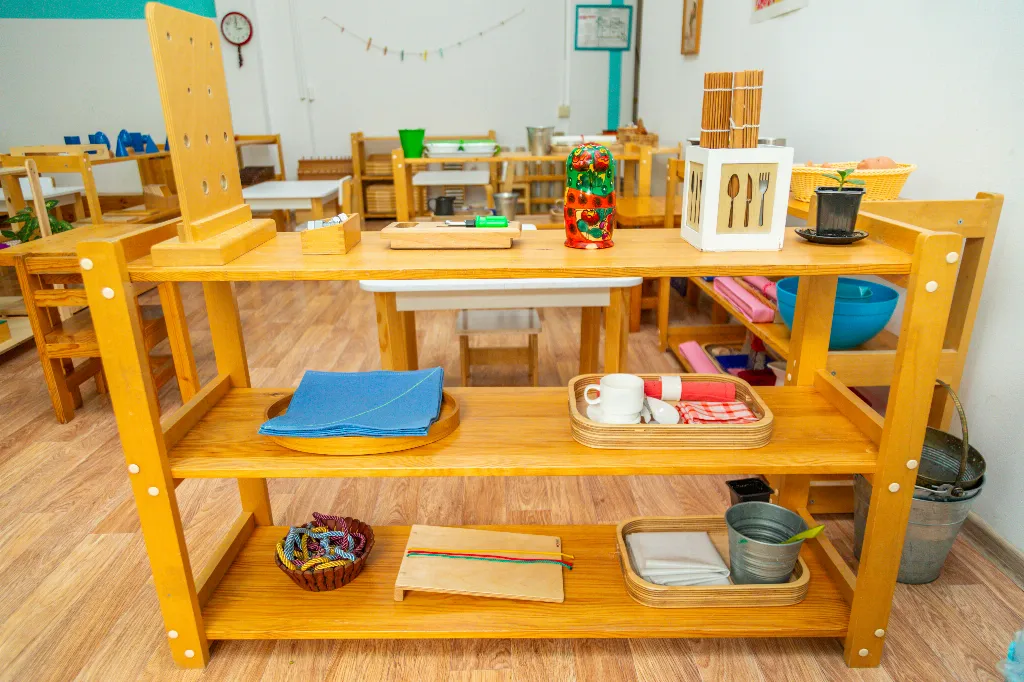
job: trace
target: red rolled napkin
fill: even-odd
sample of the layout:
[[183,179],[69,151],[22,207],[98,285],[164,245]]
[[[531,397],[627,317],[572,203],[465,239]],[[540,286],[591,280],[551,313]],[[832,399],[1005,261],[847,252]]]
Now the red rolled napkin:
[[645,380],[644,385],[645,396],[666,400],[676,401],[680,400],[722,402],[730,402],[735,400],[735,384],[728,382],[710,382],[682,381],[679,377],[671,376],[663,376],[656,380]]

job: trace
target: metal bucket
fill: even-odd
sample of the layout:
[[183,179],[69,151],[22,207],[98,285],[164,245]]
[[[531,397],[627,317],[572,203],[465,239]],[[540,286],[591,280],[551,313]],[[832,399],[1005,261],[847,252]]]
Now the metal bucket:
[[[974,499],[981,491],[983,486],[980,482],[976,487],[955,498],[952,494],[925,487],[916,487],[908,525],[903,546],[897,581],[906,584],[919,584],[932,582],[937,579],[945,560],[972,505]],[[855,505],[854,554],[859,560],[863,542],[872,488],[867,479],[858,474],[854,480]]]
[[783,507],[764,502],[744,502],[730,507],[725,515],[728,531],[731,575],[735,584],[774,584],[787,582],[794,569],[804,540],[788,544],[779,544],[796,534],[808,529],[806,522],[797,514]]
[[515,220],[518,200],[518,195],[513,192],[500,192],[493,195],[495,207],[497,214],[505,217],[510,221]]
[[531,154],[536,155],[548,155],[551,149],[554,126],[541,126],[535,127],[527,126],[527,131],[528,147]]
[[948,391],[959,416],[963,438],[958,438],[948,433],[929,427],[926,431],[917,478],[917,486],[938,487],[952,484],[952,496],[959,497],[962,492],[976,487],[984,475],[986,466],[984,458],[976,449],[969,446],[967,417],[958,398],[950,385],[938,379],[936,383]]

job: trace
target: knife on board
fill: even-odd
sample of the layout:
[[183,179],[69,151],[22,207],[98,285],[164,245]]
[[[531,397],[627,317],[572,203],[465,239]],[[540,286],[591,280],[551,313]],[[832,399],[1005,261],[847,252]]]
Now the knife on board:
[[748,180],[746,188],[746,202],[744,222],[744,227],[747,227],[749,223],[749,210],[752,199],[753,190],[752,181],[752,176],[748,174]]

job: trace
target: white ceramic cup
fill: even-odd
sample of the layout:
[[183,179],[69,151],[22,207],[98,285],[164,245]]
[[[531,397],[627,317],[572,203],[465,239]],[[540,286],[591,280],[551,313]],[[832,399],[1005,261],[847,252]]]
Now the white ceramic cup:
[[[620,373],[606,375],[601,379],[599,384],[590,384],[584,388],[583,396],[585,401],[591,405],[600,405],[601,411],[605,421],[609,423],[632,423],[639,415],[643,406],[644,392],[644,381],[639,376]],[[591,391],[598,391],[600,396],[590,396]]]

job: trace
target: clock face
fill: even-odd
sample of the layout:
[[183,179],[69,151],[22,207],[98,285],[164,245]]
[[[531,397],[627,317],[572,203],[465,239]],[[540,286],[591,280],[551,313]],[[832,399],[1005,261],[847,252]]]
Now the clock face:
[[230,12],[223,17],[221,24],[221,31],[226,40],[232,44],[237,45],[242,45],[248,42],[252,36],[252,25],[249,19],[243,14],[236,12]]

